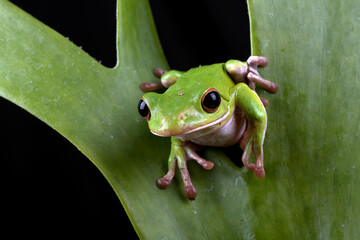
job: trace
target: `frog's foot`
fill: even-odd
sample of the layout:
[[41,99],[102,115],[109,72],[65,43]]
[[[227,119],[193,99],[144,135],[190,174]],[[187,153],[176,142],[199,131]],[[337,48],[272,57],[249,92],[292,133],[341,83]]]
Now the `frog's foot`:
[[170,184],[173,177],[173,176],[170,177],[166,175],[162,178],[158,179],[156,183],[158,187],[162,189],[166,189]]
[[250,154],[250,152],[246,157],[242,159],[244,166],[248,169],[254,171],[255,176],[259,178],[264,178],[265,176],[265,172],[263,164],[263,160],[262,156],[256,158],[256,164],[249,164],[248,161]]
[[[143,92],[150,92],[157,89],[162,89],[166,87],[160,82],[161,83],[142,82],[144,83],[141,83],[140,87]],[[161,78],[167,71],[161,68],[155,68],[153,71],[154,76]]]
[[161,82],[159,83],[153,83],[145,82],[140,85],[140,88],[145,92],[149,92],[153,90],[159,89],[168,88],[173,85],[182,74],[183,72],[175,70],[166,71],[166,70],[159,68],[154,68],[153,73],[156,77],[160,78]]
[[268,65],[268,60],[266,57],[258,56],[250,56],[247,61],[249,69],[249,71],[247,75],[247,78],[250,82],[249,81],[249,85],[253,90],[255,89],[254,84],[252,87],[250,83],[251,82],[256,83],[257,83],[265,88],[268,92],[272,93],[276,93],[278,89],[278,86],[274,83],[262,78],[258,72],[257,69],[258,66],[264,67]]
[[176,160],[175,160],[171,169],[169,170],[165,176],[159,179],[158,179],[156,183],[158,187],[162,189],[166,189],[170,184],[175,174],[176,162]]
[[256,159],[256,163],[253,170],[256,177],[257,176],[259,178],[264,178],[265,176],[265,172],[263,162],[263,154],[261,153],[260,155],[256,155],[255,157]]
[[[266,57],[258,56],[250,56],[246,63],[236,60],[230,60],[225,63],[225,68],[227,72],[235,83],[239,83],[243,82],[247,84],[252,90],[255,90],[255,83],[257,83],[265,88],[269,93],[274,93],[278,90],[278,86],[274,83],[264,79],[261,77],[257,70],[258,66],[263,67],[267,66],[269,61]],[[266,106],[265,101],[263,101],[263,104]]]
[[184,146],[187,156],[188,161],[190,159],[194,160],[199,164],[205,169],[207,170],[211,170],[214,166],[214,163],[205,159],[200,157],[195,151],[198,147],[198,146],[193,144],[189,142]]
[[[244,167],[250,170],[254,171],[255,176],[259,178],[264,178],[265,176],[265,172],[263,162],[263,154],[261,149],[259,154],[254,151],[254,146],[250,142],[250,146],[248,140],[252,138],[252,129],[249,125],[246,129],[242,138],[240,141],[240,146],[244,151],[242,158],[242,161],[244,165]],[[256,163],[257,164],[249,164],[249,158],[252,151],[255,153]]]
[[183,148],[185,151],[185,158],[178,162],[178,165],[180,170],[184,185],[186,197],[190,200],[195,200],[195,198],[197,194],[197,192],[195,188],[191,182],[190,176],[187,167],[187,161],[192,159],[193,160],[194,160],[204,168],[204,169],[209,170],[213,168],[214,167],[214,163],[210,161],[204,159],[199,156],[195,151],[195,150],[199,150],[200,146],[194,144],[190,142],[186,142],[185,144],[184,142]]

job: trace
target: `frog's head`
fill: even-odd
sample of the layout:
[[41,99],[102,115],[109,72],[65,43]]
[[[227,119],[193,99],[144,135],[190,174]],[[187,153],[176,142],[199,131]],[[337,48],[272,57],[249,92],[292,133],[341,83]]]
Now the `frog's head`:
[[187,72],[182,74],[177,80],[165,93],[161,94],[151,92],[145,94],[139,103],[139,113],[148,121],[149,127],[152,133],[159,136],[174,136],[186,134],[210,127],[220,123],[229,116],[230,112],[229,95],[229,87],[228,83],[231,80],[223,70],[221,65],[217,67],[220,72],[214,71],[214,65],[191,69]]

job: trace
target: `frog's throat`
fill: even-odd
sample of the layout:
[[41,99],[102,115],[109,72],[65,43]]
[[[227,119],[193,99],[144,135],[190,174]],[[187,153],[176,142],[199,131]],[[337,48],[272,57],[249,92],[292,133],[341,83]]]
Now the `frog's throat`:
[[164,137],[175,136],[187,134],[201,130],[213,126],[222,122],[230,115],[231,110],[229,104],[228,109],[228,110],[224,115],[212,122],[199,127],[182,132],[175,134],[161,134],[154,132],[150,130],[153,135]]

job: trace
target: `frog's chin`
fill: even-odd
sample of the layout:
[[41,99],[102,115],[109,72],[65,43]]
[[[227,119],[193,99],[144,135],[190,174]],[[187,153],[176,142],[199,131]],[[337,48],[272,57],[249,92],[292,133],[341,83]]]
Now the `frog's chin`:
[[204,125],[191,129],[183,130],[185,131],[174,132],[167,130],[161,133],[150,130],[152,134],[163,137],[178,136],[182,135],[181,136],[200,131],[206,129],[211,129],[211,128],[221,124],[223,122],[229,117],[230,113],[230,106],[228,106],[228,110],[225,114],[214,121]]

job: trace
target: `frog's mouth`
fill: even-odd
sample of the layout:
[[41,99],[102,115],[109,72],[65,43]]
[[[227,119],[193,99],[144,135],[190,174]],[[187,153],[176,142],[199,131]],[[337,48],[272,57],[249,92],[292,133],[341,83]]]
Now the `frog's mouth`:
[[161,132],[161,133],[150,130],[151,132],[152,133],[157,136],[166,137],[174,136],[185,135],[192,133],[197,132],[201,130],[207,129],[211,130],[213,126],[219,125],[219,126],[229,117],[230,113],[230,106],[228,106],[228,110],[225,114],[214,121],[204,125],[191,129],[191,128],[173,132],[166,129],[162,131]]

